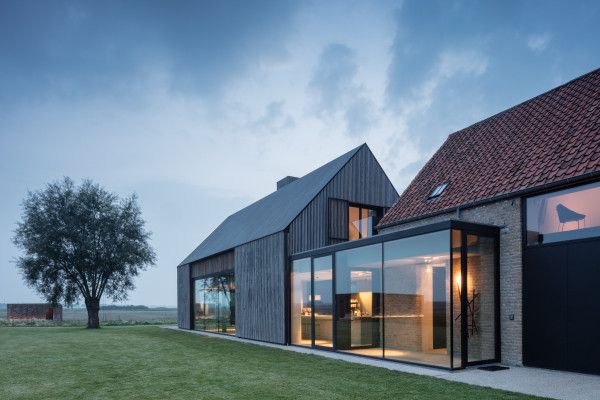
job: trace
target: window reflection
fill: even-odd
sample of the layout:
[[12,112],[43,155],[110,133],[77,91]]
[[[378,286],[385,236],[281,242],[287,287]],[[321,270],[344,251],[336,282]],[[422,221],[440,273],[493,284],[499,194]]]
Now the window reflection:
[[351,241],[372,236],[375,223],[379,213],[376,210],[360,206],[350,206],[348,212],[348,239]]
[[194,280],[194,329],[235,335],[235,284],[233,272]]
[[450,273],[449,240],[449,231],[442,231],[384,243],[384,275],[385,337],[385,358],[419,362],[448,367],[450,363],[449,350],[450,339],[449,334],[450,318],[449,277]]
[[315,346],[333,347],[333,305],[332,259],[331,255],[325,257],[315,258],[313,262],[314,274],[314,304]]
[[381,335],[382,331],[381,298],[381,244],[377,244],[344,251],[336,252],[336,295],[337,329],[336,345],[338,349],[371,356],[382,357]]
[[527,240],[529,245],[577,239],[596,236],[600,236],[600,182],[589,184],[528,198],[526,203],[527,211]]
[[291,343],[299,345],[309,346],[312,344],[311,323],[312,310],[311,305],[311,259],[307,258],[293,261],[291,273]]

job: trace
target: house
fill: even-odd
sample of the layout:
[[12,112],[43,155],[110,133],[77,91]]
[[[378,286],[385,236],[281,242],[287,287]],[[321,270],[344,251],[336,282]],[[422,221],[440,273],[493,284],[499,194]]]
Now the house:
[[[566,84],[450,135],[399,197],[365,144],[299,179],[285,177],[277,191],[226,219],[178,268],[179,327],[215,331],[247,338],[452,369],[493,362],[595,373],[600,373],[600,349],[595,344],[600,320],[600,198],[600,70],[595,70]],[[378,220],[375,235],[371,223]]]
[[178,326],[187,329],[197,329],[232,334],[245,338],[278,343],[288,343],[289,325],[286,321],[289,298],[289,258],[292,254],[373,235],[377,222],[398,197],[397,192],[366,144],[356,148],[300,178],[286,177],[278,182],[276,191],[228,217],[178,267]]
[[47,303],[36,304],[26,303],[21,304],[7,304],[7,320],[45,320],[62,321],[62,305],[54,305]]
[[[586,372],[600,373],[600,348],[596,345],[600,326],[600,169],[600,68],[541,95],[450,135],[402,194],[399,200],[380,222],[378,229],[382,235],[451,220],[490,225],[499,227],[499,299],[497,340],[502,363]],[[481,244],[479,239],[463,235],[461,243],[467,242],[467,279],[473,280],[462,301],[479,303],[481,313],[485,304],[485,283],[468,269],[476,267],[477,259],[471,256]],[[467,364],[472,361],[471,344],[478,336],[469,334],[463,345],[468,346]]]

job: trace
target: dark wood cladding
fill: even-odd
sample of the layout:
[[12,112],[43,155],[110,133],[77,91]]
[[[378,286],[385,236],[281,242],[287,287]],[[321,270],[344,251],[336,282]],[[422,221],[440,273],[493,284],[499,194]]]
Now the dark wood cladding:
[[280,232],[235,248],[236,310],[236,336],[251,339],[277,343],[285,343],[285,265],[286,261],[284,233]]
[[177,296],[178,300],[177,309],[177,319],[178,327],[184,329],[191,329],[191,297],[190,274],[190,268],[188,264],[177,267]]
[[[399,196],[383,170],[367,146],[363,146],[289,226],[288,244],[289,254],[293,254],[341,242],[331,234],[338,232],[328,232],[334,218],[347,219],[347,211],[336,216],[330,215],[330,199],[344,200],[353,203],[390,208]],[[337,207],[331,209],[339,211],[339,203]],[[337,225],[334,229],[340,229]]]
[[349,204],[348,201],[339,199],[333,199],[329,198],[329,225],[328,229],[330,241],[332,240],[339,241],[344,241],[348,240],[348,208]]
[[191,279],[226,271],[230,271],[234,269],[234,251],[229,251],[191,264]]

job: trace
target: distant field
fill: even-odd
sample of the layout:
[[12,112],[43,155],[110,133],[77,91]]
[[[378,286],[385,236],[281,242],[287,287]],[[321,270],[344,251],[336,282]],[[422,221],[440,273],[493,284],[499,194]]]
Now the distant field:
[[[168,323],[176,323],[177,311],[174,309],[160,309],[138,310],[101,310],[99,314],[100,322],[119,321],[147,322]],[[74,321],[87,321],[87,310],[79,308],[70,309],[63,308],[63,319],[65,322]],[[6,309],[0,309],[0,320],[6,320],[7,314]]]
[[[100,310],[99,317],[101,322],[114,321],[146,321],[150,322],[154,321],[161,322],[176,322],[177,313],[176,309],[155,310],[149,309],[151,310]],[[87,321],[87,311],[84,309],[73,309],[63,308],[63,321]]]

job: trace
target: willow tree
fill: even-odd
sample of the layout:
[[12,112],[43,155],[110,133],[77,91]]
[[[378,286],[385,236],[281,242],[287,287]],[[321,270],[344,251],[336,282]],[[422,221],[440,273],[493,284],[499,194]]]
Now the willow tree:
[[83,299],[88,313],[88,328],[99,328],[99,311],[101,299],[106,296],[115,301],[126,300],[128,291],[134,289],[134,278],[149,266],[154,264],[155,254],[149,243],[150,234],[146,229],[135,194],[122,199],[87,179],[78,187],[68,177],[47,185],[45,189],[28,193],[23,202],[22,220],[18,222],[13,242],[25,252],[17,260],[17,264],[27,284],[35,289],[49,302],[56,304],[60,302],[71,305]]

